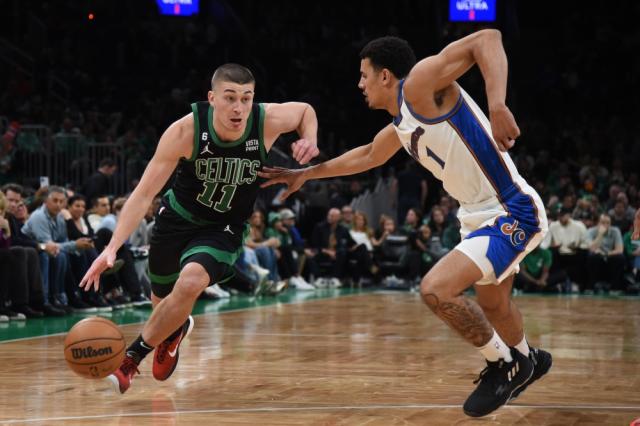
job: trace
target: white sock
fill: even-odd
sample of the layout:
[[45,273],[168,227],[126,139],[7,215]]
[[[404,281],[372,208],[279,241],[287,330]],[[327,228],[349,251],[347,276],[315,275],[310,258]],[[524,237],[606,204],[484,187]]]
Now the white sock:
[[489,342],[485,345],[479,348],[478,348],[483,356],[490,362],[495,362],[502,358],[507,362],[511,362],[512,360],[509,347],[505,343],[500,337],[494,330],[493,335]]
[[520,343],[518,343],[515,347],[516,349],[524,355],[528,357],[530,352],[528,343],[526,340],[526,336],[523,335],[523,338]]

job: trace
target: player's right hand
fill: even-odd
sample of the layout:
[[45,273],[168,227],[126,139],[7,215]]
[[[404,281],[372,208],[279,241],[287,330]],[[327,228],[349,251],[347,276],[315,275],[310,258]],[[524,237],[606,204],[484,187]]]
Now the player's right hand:
[[490,108],[490,121],[493,137],[498,146],[501,151],[506,151],[514,146],[516,138],[520,136],[520,130],[511,112],[507,106],[503,104],[498,107]]
[[106,247],[103,252],[96,258],[87,272],[81,281],[79,285],[82,288],[86,291],[90,290],[92,286],[96,292],[99,288],[100,282],[100,275],[107,269],[113,267],[116,257],[116,252]]
[[280,195],[280,201],[284,201],[288,196],[295,192],[305,183],[306,179],[304,176],[304,169],[289,169],[278,167],[271,168],[269,167],[263,167],[262,171],[258,171],[258,176],[269,180],[261,185],[261,188],[265,188],[274,184],[283,183],[287,185],[287,190]]

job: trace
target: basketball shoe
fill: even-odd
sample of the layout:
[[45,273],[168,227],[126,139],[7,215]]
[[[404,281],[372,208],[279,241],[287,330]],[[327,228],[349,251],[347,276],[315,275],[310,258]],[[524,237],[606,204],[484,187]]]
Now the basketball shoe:
[[514,392],[518,389],[526,384],[533,374],[534,368],[532,361],[514,348],[510,348],[512,358],[512,362],[507,362],[503,359],[493,362],[487,361],[487,367],[483,369],[479,376],[473,383],[480,383],[464,403],[463,408],[464,412],[469,416],[478,417],[484,416],[494,411],[501,406],[508,402]]
[[530,351],[529,358],[533,364],[534,368],[531,378],[522,386],[514,391],[510,399],[510,402],[514,400],[530,385],[548,372],[552,365],[552,357],[550,353],[537,348],[529,347]]
[[173,373],[177,365],[179,357],[179,347],[182,341],[187,338],[193,329],[194,323],[192,316],[189,316],[187,320],[182,327],[181,331],[176,336],[171,336],[156,347],[154,357],[152,371],[155,379],[161,381],[167,380]]
[[133,357],[128,354],[126,354],[122,363],[116,371],[107,377],[113,386],[115,391],[124,394],[130,386],[135,374],[139,374],[138,367],[139,363],[135,361]]

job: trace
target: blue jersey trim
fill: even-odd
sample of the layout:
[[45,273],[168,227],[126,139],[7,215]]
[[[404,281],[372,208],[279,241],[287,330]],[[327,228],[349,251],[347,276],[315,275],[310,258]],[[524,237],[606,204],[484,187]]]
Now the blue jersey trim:
[[469,234],[466,238],[471,238],[481,236],[490,236],[489,245],[486,256],[490,261],[497,279],[509,267],[519,254],[523,252],[531,239],[540,231],[537,208],[531,196],[524,193],[514,181],[505,163],[490,137],[467,103],[463,102],[457,112],[448,119],[449,123],[458,134],[495,190],[498,198],[508,213],[508,217],[499,217],[494,225],[481,228]]
[[456,114],[463,102],[462,92],[459,97],[456,103],[452,109],[447,113],[438,117],[434,118],[428,118],[421,115],[414,111],[414,110],[410,103],[406,99],[404,102],[412,115],[415,118],[419,121],[425,124],[436,124],[445,121],[450,117]]
[[397,98],[398,114],[398,115],[393,118],[393,125],[398,126],[402,120],[402,116],[401,109],[403,98],[402,94],[403,92],[404,79],[402,79],[399,83]]

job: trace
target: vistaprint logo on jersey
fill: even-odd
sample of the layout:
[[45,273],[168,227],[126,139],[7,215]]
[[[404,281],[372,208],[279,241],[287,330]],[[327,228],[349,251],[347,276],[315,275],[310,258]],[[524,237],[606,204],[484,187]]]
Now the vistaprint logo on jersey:
[[258,139],[250,139],[252,140],[247,140],[245,144],[246,149],[245,150],[246,152],[257,151],[259,148],[259,143]]

